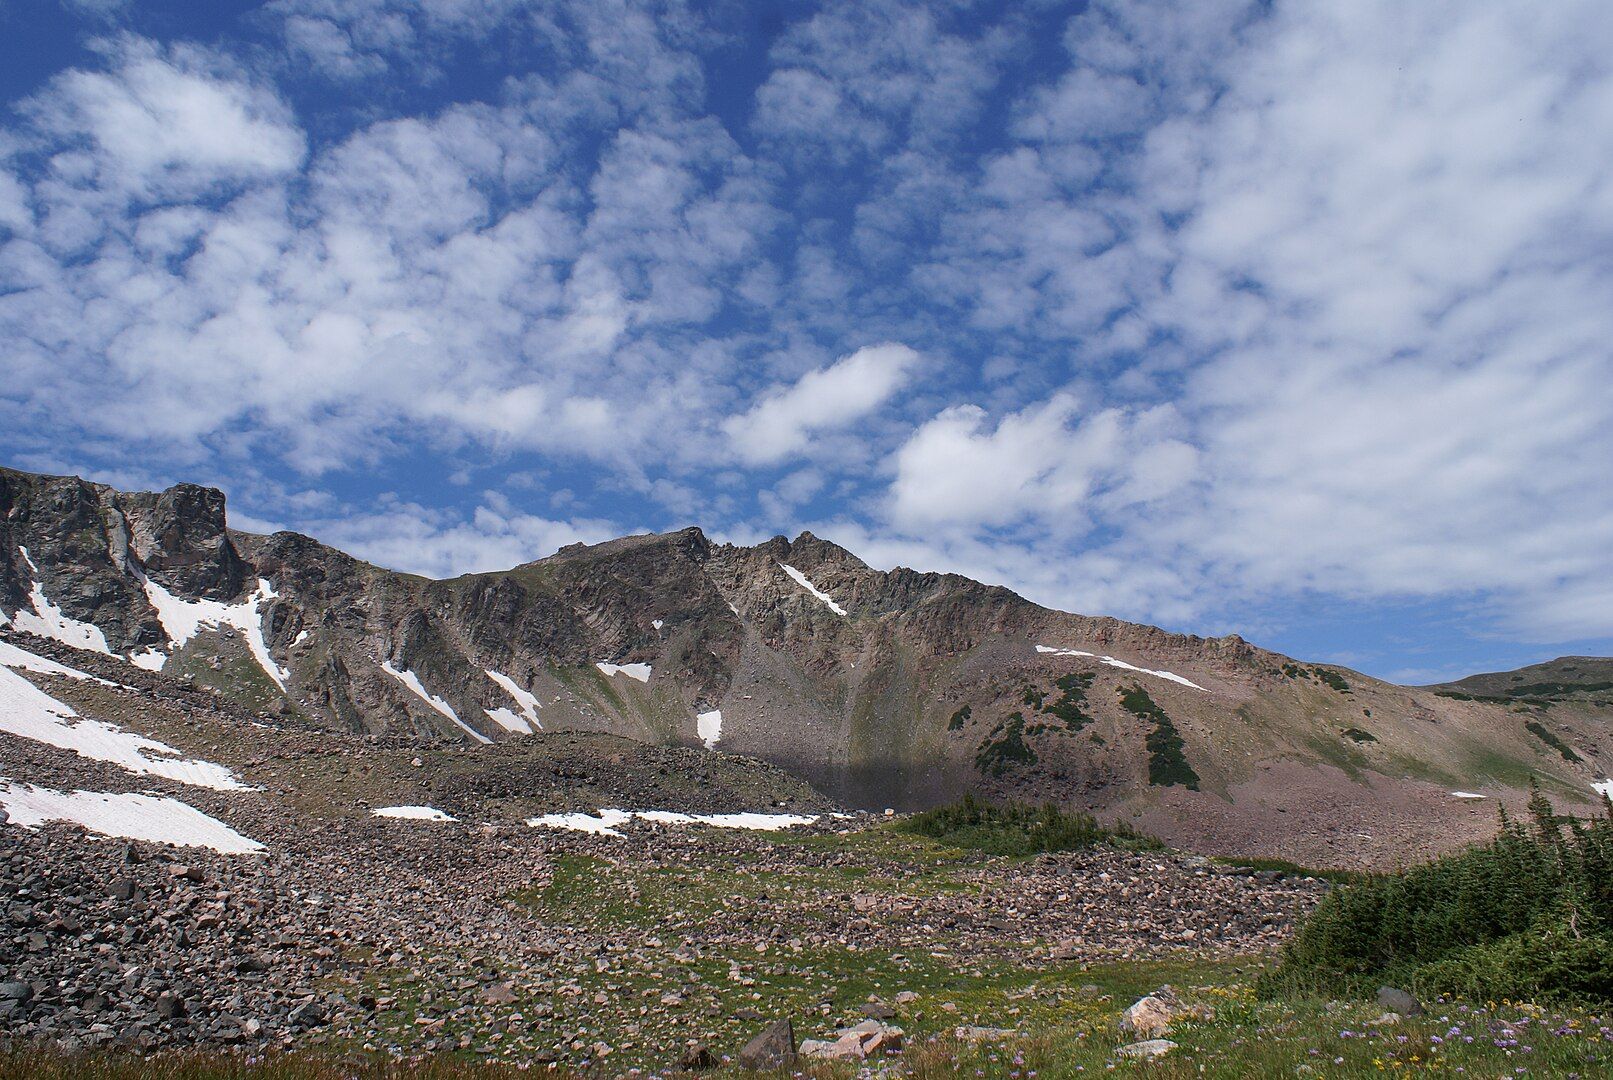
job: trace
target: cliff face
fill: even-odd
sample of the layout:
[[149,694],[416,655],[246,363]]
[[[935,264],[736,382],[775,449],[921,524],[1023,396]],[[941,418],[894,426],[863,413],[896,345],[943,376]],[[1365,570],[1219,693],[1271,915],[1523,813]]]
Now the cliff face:
[[1290,807],[1322,831],[1349,832],[1321,821],[1344,800],[1365,816],[1420,800],[1470,817],[1471,804],[1450,804],[1450,790],[1519,792],[1533,775],[1566,797],[1589,796],[1609,734],[1606,713],[1577,709],[1559,734],[1579,749],[1577,763],[1555,753],[1504,706],[1380,683],[1344,669],[1298,663],[1231,637],[1206,640],[1115,620],[1046,610],[1004,589],[945,574],[873,570],[843,548],[806,533],[745,548],[713,543],[696,528],[569,548],[511,570],[436,582],[375,567],[296,533],[255,536],[228,530],[222,493],[190,485],[134,495],[80,480],[0,470],[0,615],[10,627],[101,650],[203,685],[253,710],[317,727],[497,742],[538,730],[602,731],[654,743],[702,744],[771,760],[856,804],[914,806],[954,798],[964,790],[1050,799],[1126,812],[1167,833],[1233,840]]

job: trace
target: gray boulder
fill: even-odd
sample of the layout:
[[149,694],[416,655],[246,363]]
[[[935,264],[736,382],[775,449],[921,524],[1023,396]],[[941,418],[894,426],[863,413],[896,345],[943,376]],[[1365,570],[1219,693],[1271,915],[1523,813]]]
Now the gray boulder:
[[779,1068],[787,1064],[794,1056],[795,1042],[792,1022],[788,1017],[774,1022],[747,1043],[737,1057],[738,1064],[744,1068],[756,1070],[767,1070]]
[[1384,986],[1377,989],[1377,1002],[1391,1012],[1404,1016],[1418,1016],[1424,1014],[1424,1009],[1420,1002],[1411,994],[1398,988]]

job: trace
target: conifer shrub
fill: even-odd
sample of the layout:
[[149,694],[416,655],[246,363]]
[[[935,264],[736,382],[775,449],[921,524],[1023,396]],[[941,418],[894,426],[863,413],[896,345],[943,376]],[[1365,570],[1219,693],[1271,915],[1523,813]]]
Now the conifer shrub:
[[1044,852],[1079,850],[1105,845],[1134,850],[1156,850],[1163,846],[1158,839],[1135,831],[1122,823],[1108,827],[1087,813],[1065,811],[1053,804],[1038,806],[1016,803],[994,804],[966,795],[961,802],[915,814],[901,820],[896,826],[899,831],[924,836],[951,846],[1009,856],[1027,856]]
[[1301,991],[1328,993],[1368,992],[1387,981],[1430,995],[1444,993],[1482,1000],[1513,998],[1613,1001],[1613,816],[1605,814],[1588,822],[1561,819],[1537,790],[1525,824],[1503,818],[1495,840],[1402,872],[1374,876],[1334,891],[1315,909],[1283,951],[1278,968],[1262,982],[1262,989],[1273,994]]

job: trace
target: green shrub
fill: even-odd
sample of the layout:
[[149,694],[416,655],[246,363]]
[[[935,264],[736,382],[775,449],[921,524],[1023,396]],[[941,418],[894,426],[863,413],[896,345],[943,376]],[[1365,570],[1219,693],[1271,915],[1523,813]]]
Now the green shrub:
[[1105,826],[1087,813],[1064,811],[1051,803],[1038,807],[1018,803],[992,804],[966,795],[962,802],[912,815],[896,824],[898,831],[924,836],[955,847],[979,850],[998,855],[1026,856],[1044,852],[1082,850],[1102,844],[1134,850],[1155,850],[1163,846],[1156,838],[1136,832],[1123,824]]
[[1375,736],[1368,732],[1358,728],[1352,727],[1343,730],[1341,733],[1344,737],[1348,738],[1357,743],[1374,743],[1378,741]]
[[1537,721],[1531,720],[1526,722],[1525,727],[1550,747],[1555,750],[1566,760],[1572,763],[1576,763],[1582,760],[1578,754],[1555,734]]
[[1094,719],[1082,709],[1086,693],[1096,677],[1090,673],[1064,675],[1055,680],[1055,686],[1061,692],[1058,701],[1042,706],[1042,711],[1061,720],[1069,732],[1078,733]]
[[1025,720],[1021,713],[1013,712],[1004,723],[998,725],[980,746],[976,758],[976,768],[984,775],[999,777],[1015,767],[1033,765],[1038,761],[1038,755],[1025,741]]
[[972,713],[972,707],[966,703],[954,713],[951,717],[948,724],[948,731],[958,731],[962,729],[965,723],[970,717]]
[[1134,685],[1128,690],[1122,689],[1121,706],[1140,718],[1153,721],[1155,727],[1146,737],[1145,744],[1149,754],[1149,781],[1151,785],[1162,786],[1180,785],[1198,791],[1199,777],[1185,757],[1185,744],[1168,716],[1141,686]]
[[1395,981],[1487,1000],[1523,993],[1535,998],[1613,998],[1613,832],[1613,819],[1605,816],[1585,824],[1560,819],[1537,791],[1528,826],[1503,819],[1494,841],[1399,873],[1377,876],[1333,892],[1316,909],[1285,948],[1277,970],[1262,984],[1267,991],[1309,990],[1333,993],[1368,990],[1379,981]]

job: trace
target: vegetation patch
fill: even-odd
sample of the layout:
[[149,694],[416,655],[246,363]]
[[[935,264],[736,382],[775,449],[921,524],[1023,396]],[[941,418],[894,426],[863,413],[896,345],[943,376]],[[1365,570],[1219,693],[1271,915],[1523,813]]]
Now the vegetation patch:
[[986,776],[999,777],[1017,767],[1033,765],[1038,761],[1038,755],[1025,741],[1025,719],[1021,713],[1016,711],[996,727],[980,747],[976,759],[976,768]]
[[953,713],[948,724],[948,731],[957,731],[961,730],[972,714],[972,706],[965,704]]
[[927,837],[951,847],[976,850],[1004,856],[1027,856],[1044,852],[1080,850],[1102,845],[1138,850],[1155,850],[1164,847],[1158,839],[1135,831],[1123,823],[1108,827],[1087,813],[1064,811],[1051,803],[1038,807],[1018,803],[992,804],[966,795],[962,802],[906,817],[894,827],[902,832]]
[[1095,719],[1082,710],[1086,695],[1096,677],[1093,673],[1063,675],[1054,681],[1060,693],[1059,699],[1041,707],[1043,712],[1062,721],[1069,732],[1078,733]]
[[1182,786],[1198,791],[1199,777],[1185,756],[1185,745],[1170,718],[1153,700],[1144,688],[1134,684],[1131,688],[1121,690],[1121,706],[1141,719],[1151,721],[1154,725],[1145,742],[1149,755],[1149,783],[1156,786]]
[[1373,743],[1378,742],[1377,738],[1369,732],[1359,728],[1353,727],[1344,729],[1341,733],[1343,736],[1358,744],[1365,743]]
[[1532,1000],[1613,1001],[1613,819],[1563,823],[1538,790],[1530,802],[1531,822],[1526,826],[1503,819],[1500,834],[1493,841],[1403,872],[1370,878],[1329,894],[1283,951],[1280,968],[1261,985],[1265,993],[1279,995],[1296,992],[1361,993],[1387,981],[1427,995],[1450,994],[1474,1000]]
[[1567,761],[1578,764],[1582,759],[1578,754],[1555,734],[1537,721],[1531,720],[1525,723],[1526,728],[1548,746],[1555,750]]
[[1350,693],[1350,687],[1346,680],[1335,670],[1320,667],[1311,669],[1317,679],[1334,690],[1341,693]]

